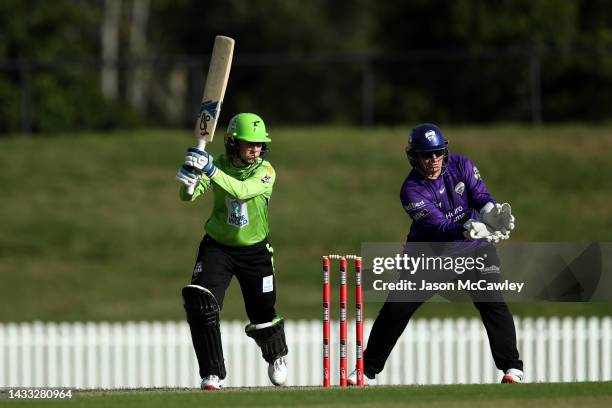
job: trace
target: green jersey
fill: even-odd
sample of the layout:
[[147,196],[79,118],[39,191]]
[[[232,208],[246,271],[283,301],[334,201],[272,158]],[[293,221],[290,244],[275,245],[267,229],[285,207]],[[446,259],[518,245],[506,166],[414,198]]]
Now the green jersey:
[[208,190],[211,186],[214,194],[214,205],[212,213],[205,226],[206,233],[216,241],[228,246],[246,246],[258,243],[267,238],[269,232],[268,217],[268,202],[271,197],[276,175],[272,166],[268,161],[260,159],[255,163],[247,167],[235,167],[229,159],[222,155],[213,160],[219,171],[210,179],[203,175],[192,196],[187,193],[185,186],[181,186],[180,193],[181,201],[193,201]]

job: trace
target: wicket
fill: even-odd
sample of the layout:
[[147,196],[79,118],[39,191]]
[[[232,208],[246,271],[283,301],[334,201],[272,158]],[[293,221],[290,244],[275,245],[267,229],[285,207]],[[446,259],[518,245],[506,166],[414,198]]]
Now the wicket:
[[331,353],[330,346],[330,307],[331,303],[330,284],[331,260],[339,260],[340,296],[339,302],[340,328],[339,354],[340,360],[340,387],[347,387],[347,349],[348,345],[347,328],[347,306],[348,300],[347,279],[348,259],[354,260],[355,276],[355,305],[356,351],[357,386],[364,386],[363,369],[363,321],[362,278],[362,258],[354,255],[328,255],[323,257],[323,373],[323,387],[331,387],[330,358]]

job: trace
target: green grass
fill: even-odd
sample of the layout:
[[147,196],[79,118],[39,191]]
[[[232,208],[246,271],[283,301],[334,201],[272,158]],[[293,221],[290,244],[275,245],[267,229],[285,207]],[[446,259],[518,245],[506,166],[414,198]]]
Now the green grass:
[[[151,408],[160,407],[281,407],[290,406],[294,408],[305,407],[438,407],[442,408],[457,407],[473,408],[488,407],[544,407],[567,408],[579,406],[583,408],[600,407],[608,407],[612,402],[612,383],[608,382],[594,383],[534,384],[510,385],[489,384],[483,385],[406,386],[371,387],[363,389],[324,389],[320,388],[252,389],[225,390],[218,392],[203,392],[198,390],[164,391],[77,392],[76,399],[68,403],[64,401],[63,406],[77,407],[123,407],[146,406]],[[24,403],[19,406],[53,406],[58,404],[52,402],[36,403]]]
[[[181,162],[186,147],[194,143],[188,131],[164,131],[158,130],[104,134],[54,135],[30,138],[12,137],[0,139],[0,185],[2,189],[0,231],[0,321],[47,320],[150,320],[183,319],[179,289],[189,281],[194,257],[212,201],[206,198],[190,205],[179,201],[174,175]],[[398,189],[409,169],[404,153],[407,128],[379,128],[367,130],[347,128],[273,128],[271,160],[279,175],[270,205],[271,231],[277,269],[278,311],[289,318],[318,318],[320,314],[320,255],[330,253],[357,253],[363,241],[403,241],[410,223],[399,203]],[[513,240],[556,241],[612,240],[612,128],[606,126],[520,127],[511,126],[467,127],[446,129],[452,152],[467,154],[475,161],[495,198],[511,202],[518,221]],[[520,315],[545,315],[612,314],[612,303],[559,304],[555,303],[533,304],[511,304],[513,311]],[[429,304],[420,309],[418,316],[476,316],[476,310],[469,304]],[[238,286],[234,281],[225,300],[223,319],[246,319]],[[366,315],[374,316],[380,305],[366,305]],[[210,145],[214,154],[222,149],[221,139]]]

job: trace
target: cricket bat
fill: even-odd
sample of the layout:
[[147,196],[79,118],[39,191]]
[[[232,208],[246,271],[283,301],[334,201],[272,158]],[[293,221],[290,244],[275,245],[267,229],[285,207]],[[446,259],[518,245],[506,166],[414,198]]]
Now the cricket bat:
[[[197,139],[197,148],[201,150],[205,149],[207,143],[212,142],[214,135],[228,81],[232,60],[235,41],[231,38],[224,36],[216,36],[214,44],[204,88],[202,100],[195,126],[194,134]],[[188,193],[193,194],[195,186],[188,188]]]

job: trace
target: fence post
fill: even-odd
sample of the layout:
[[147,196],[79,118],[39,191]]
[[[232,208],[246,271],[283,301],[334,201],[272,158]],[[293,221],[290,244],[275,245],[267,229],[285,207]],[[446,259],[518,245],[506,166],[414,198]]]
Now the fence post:
[[455,353],[454,349],[455,343],[455,322],[450,318],[446,318],[443,322],[442,337],[444,346],[443,357],[444,370],[443,371],[443,384],[451,384],[455,379],[454,375],[455,369]]
[[21,347],[21,352],[19,365],[21,366],[21,376],[18,383],[29,387],[34,386],[32,378],[33,377],[32,364],[32,353],[34,341],[32,334],[32,326],[28,323],[21,323],[19,327],[19,343]]
[[601,337],[602,345],[601,349],[602,363],[602,374],[600,380],[603,381],[612,381],[612,317],[603,317],[601,324]]
[[[439,318],[434,318],[429,320],[430,346],[429,354],[431,371],[429,379],[429,384],[442,384],[442,374],[444,370],[444,362],[439,358],[442,354],[441,349],[442,335],[441,324]],[[401,380],[396,383],[401,385]]]
[[535,342],[535,371],[532,375],[532,380],[539,382],[545,382],[547,377],[546,354],[546,346],[547,338],[550,342],[550,333],[547,329],[546,318],[537,318],[535,325],[535,331],[536,335]]
[[587,328],[586,323],[586,319],[583,317],[578,317],[575,321],[574,331],[575,335],[574,354],[576,357],[576,366],[574,380],[581,381],[586,381],[586,330]]
[[72,352],[74,357],[74,370],[75,376],[73,385],[77,388],[84,388],[85,384],[85,362],[84,357],[85,331],[85,327],[82,323],[78,322],[73,324],[73,346],[74,348]]
[[[6,360],[5,346],[6,348],[6,326],[0,322],[0,361],[5,362]],[[0,366],[0,386],[5,386],[9,383],[6,381],[5,368],[5,363]]]
[[601,336],[599,325],[601,320],[597,317],[591,317],[588,322],[588,332],[587,336],[588,340],[588,381],[596,381],[600,380],[600,366],[601,356],[599,352],[599,345]]
[[57,364],[58,352],[58,326],[54,322],[47,325],[46,337],[47,335],[47,374],[44,386],[59,387],[59,380]]
[[125,338],[124,333],[124,324],[117,322],[112,325],[112,333],[113,345],[112,349],[113,359],[113,372],[112,374],[113,378],[112,387],[121,388],[125,387],[124,376],[123,377],[125,364],[124,353]]
[[59,386],[68,387],[74,382],[74,379],[70,355],[70,351],[74,346],[74,339],[72,335],[72,330],[73,326],[66,322],[64,322],[59,325],[59,368],[60,372],[59,381]]
[[468,367],[467,358],[467,322],[465,318],[458,318],[455,326],[456,330],[456,350],[457,360],[456,365],[457,369],[457,373],[454,379],[456,383],[464,384],[468,382],[467,377],[467,365]]
[[573,326],[574,320],[569,317],[563,318],[562,327],[562,332],[561,336],[562,342],[562,352],[561,359],[563,363],[562,382],[568,382],[575,381],[574,356],[575,350],[572,346],[575,338],[574,325]]
[[535,367],[535,357],[533,351],[533,341],[534,337],[533,318],[527,317],[522,319],[521,330],[522,335],[518,345],[523,359],[526,363],[527,368],[525,371],[525,381],[530,382],[532,381]]
[[553,317],[548,322],[548,339],[547,343],[548,349],[548,373],[547,380],[551,382],[559,382],[561,378],[560,367],[560,361],[561,359],[559,351],[559,347],[561,335],[560,330],[560,321],[558,317]]
[[417,365],[416,380],[417,384],[427,384],[429,379],[430,370],[429,361],[429,353],[426,351],[429,345],[429,326],[427,320],[420,318],[415,323],[417,340]]
[[127,359],[126,376],[127,382],[125,386],[128,388],[135,388],[139,386],[138,379],[138,364],[137,366],[138,352],[137,344],[138,338],[138,328],[136,323],[131,321],[126,323],[125,333],[126,339],[126,351]]

